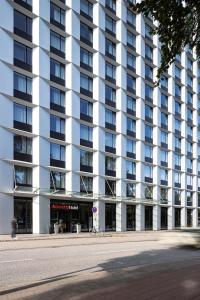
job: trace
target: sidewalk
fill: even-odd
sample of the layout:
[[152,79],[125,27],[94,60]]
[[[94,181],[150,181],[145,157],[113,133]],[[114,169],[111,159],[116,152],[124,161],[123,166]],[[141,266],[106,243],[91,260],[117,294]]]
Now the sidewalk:
[[[123,237],[136,239],[143,240],[150,240],[148,239],[160,241],[162,240],[165,241],[176,241],[184,243],[190,241],[190,242],[194,240],[200,242],[200,229],[186,229],[184,230],[178,230],[156,231],[140,231],[118,232],[112,232],[90,233],[82,233],[76,234],[78,233],[50,234],[17,234],[17,239],[14,241],[18,241],[49,240],[71,239],[92,238],[105,238],[110,237],[108,238],[116,237],[123,238]],[[0,235],[0,242],[6,242],[13,241],[10,235]]]

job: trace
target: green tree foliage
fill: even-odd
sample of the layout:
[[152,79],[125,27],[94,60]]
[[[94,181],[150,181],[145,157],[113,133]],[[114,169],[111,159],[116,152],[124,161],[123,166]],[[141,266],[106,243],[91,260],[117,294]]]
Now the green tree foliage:
[[142,0],[141,3],[135,4],[137,5],[129,4],[131,10],[133,10],[139,13],[142,13],[146,16],[151,15],[154,20],[158,21],[158,25],[156,29],[152,30],[152,34],[158,34],[160,38],[161,46],[161,63],[157,76],[159,80],[162,75],[168,68],[175,59],[176,55],[180,54],[187,45],[191,48],[195,48],[196,50],[197,59],[199,60],[200,56],[200,0]]

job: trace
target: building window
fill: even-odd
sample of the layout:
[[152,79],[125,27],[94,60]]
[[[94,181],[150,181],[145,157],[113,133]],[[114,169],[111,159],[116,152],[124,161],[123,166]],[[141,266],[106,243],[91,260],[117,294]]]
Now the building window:
[[126,191],[126,196],[128,197],[135,198],[136,196],[136,185],[133,183],[127,183],[126,188],[127,186]]
[[187,69],[190,69],[188,70],[193,71],[193,61],[188,58],[187,59]]
[[50,115],[50,129],[51,131],[63,134],[65,134],[65,120],[61,118],[54,115]]
[[144,170],[145,177],[149,178],[153,178],[153,167],[148,165],[145,165]]
[[110,101],[115,103],[116,101],[116,90],[113,88],[107,85],[105,87],[105,92],[106,100]]
[[93,153],[88,151],[80,150],[80,165],[82,166],[93,167]]
[[148,145],[145,145],[145,161],[146,159],[146,158],[151,159],[151,162],[153,162],[153,147]]
[[81,0],[80,5],[80,12],[82,13],[88,17],[88,15],[91,19],[93,16],[93,7],[92,3],[88,2],[90,1],[85,0]]
[[114,171],[115,173],[116,169],[116,158],[112,157],[110,157],[106,156],[105,159],[105,170],[108,171],[106,170],[110,171]]
[[181,138],[177,137],[175,137],[175,149],[180,151],[181,149]]
[[180,205],[181,203],[181,191],[175,190],[174,193],[174,204],[176,205]]
[[93,191],[93,178],[91,177],[81,176],[80,179],[80,192],[85,193],[92,193]]
[[153,198],[153,187],[151,186],[146,186],[144,190],[145,198],[146,199],[152,200]]
[[175,168],[177,167],[181,167],[181,156],[177,154],[174,154]]
[[136,131],[136,121],[132,119],[127,117],[127,131],[135,133]]
[[187,206],[192,206],[193,204],[193,193],[188,191],[187,190],[186,196],[187,202]]
[[193,111],[191,109],[187,109],[187,120],[192,122],[193,116]]
[[151,33],[152,32],[152,28],[148,25],[145,23],[145,37],[151,40],[152,42],[153,38],[153,37]]
[[18,135],[14,135],[14,153],[18,153],[32,155],[32,139],[27,137]]
[[189,75],[187,75],[187,85],[192,88],[193,86],[193,78]]
[[50,143],[50,158],[54,160],[66,161],[65,160],[65,147],[61,145],[53,143]]
[[60,24],[64,30],[65,24],[65,11],[56,5],[52,3],[50,3],[50,15],[51,21],[55,22],[56,25],[59,25]]
[[168,189],[164,188],[161,188],[160,190],[160,194],[161,202],[164,203],[168,202]]
[[14,58],[15,62],[21,62],[27,65],[32,66],[32,49],[18,42],[14,41]]
[[145,65],[145,77],[147,80],[151,80],[152,82],[153,78],[153,68],[146,64]]
[[127,53],[127,68],[129,68],[135,71],[136,67],[136,57],[132,54],[128,52]]
[[50,62],[50,71],[51,75],[55,76],[56,77],[64,80],[65,78],[65,66],[59,62],[55,60],[51,59]]
[[181,96],[181,86],[180,86],[177,84],[175,84],[175,97],[176,97],[180,98]]
[[59,34],[51,30],[50,33],[50,46],[64,53],[65,53],[65,38]]
[[181,79],[181,69],[179,68],[175,65],[175,78],[179,80]]
[[145,105],[145,119],[146,121],[150,121],[153,120],[153,108],[151,106],[147,105]]
[[32,95],[32,78],[30,78],[24,75],[22,75],[18,73],[14,72],[14,89],[17,91],[21,92],[25,94]]
[[153,127],[149,126],[150,125],[145,125],[145,139],[147,139],[147,141],[150,140],[152,141],[153,139]]
[[168,163],[168,152],[164,150],[161,150],[160,153],[160,158],[161,162]]
[[126,149],[127,153],[130,153],[135,154],[136,152],[136,142],[133,140],[127,139],[126,142]]
[[133,12],[128,9],[127,10],[127,23],[130,24],[130,25],[135,27],[136,23],[136,16]]
[[106,7],[107,7],[114,11],[115,13],[116,9],[116,0],[106,0]]
[[80,99],[80,113],[87,116],[92,117],[93,115],[93,104],[86,100]]
[[127,45],[131,47],[136,48],[136,37],[132,32],[128,31],[127,32]]
[[181,173],[177,172],[174,172],[174,183],[180,185],[181,183]]
[[89,42],[90,47],[91,46],[93,42],[93,31],[90,27],[85,24],[81,22],[80,25],[80,38],[82,41]]
[[126,171],[127,175],[135,175],[136,173],[136,166],[135,162],[134,162],[127,160],[126,163]]
[[59,172],[55,172],[51,171],[50,176],[50,188],[56,190],[54,189],[59,190],[65,190],[65,173]]
[[127,75],[127,90],[131,91],[131,92],[135,93],[136,89],[136,79],[132,76],[128,74]]
[[117,57],[116,56],[116,44],[114,43],[110,40],[106,38],[105,41],[105,48],[106,52],[105,50],[106,55],[111,56],[113,58]]
[[168,126],[168,115],[162,112],[161,113],[161,126],[165,127],[166,129]]
[[133,98],[129,96],[127,96],[127,112],[131,112],[129,111],[134,112],[136,111],[136,100]]
[[189,92],[187,92],[187,103],[189,104],[193,104],[193,94]]
[[153,88],[150,86],[146,84],[145,85],[145,99],[148,100],[152,101],[153,97]]
[[160,169],[160,176],[161,184],[167,181],[168,181],[168,170],[164,169]]
[[109,81],[109,79],[114,80],[116,79],[116,68],[115,66],[111,64],[106,62],[105,65],[105,71],[106,77]]
[[193,145],[194,144],[187,142],[187,154],[189,154],[189,155],[193,153]]
[[65,107],[65,93],[62,91],[58,89],[51,86],[50,89],[50,102],[57,105],[64,107]]
[[161,93],[161,107],[167,108],[168,106],[168,97],[165,95]]
[[81,66],[86,66],[90,68],[91,70],[93,66],[93,54],[85,49],[84,48],[80,48],[80,58]]
[[32,19],[21,13],[15,10],[14,11],[14,32],[18,35],[22,36],[22,37],[27,39],[31,41],[32,39]]
[[146,58],[152,61],[153,59],[153,48],[146,44],[145,45],[145,58]]
[[179,102],[175,101],[175,114],[176,114],[180,115],[181,113],[181,104]]
[[177,119],[175,119],[175,131],[181,132],[181,121]]
[[32,169],[30,168],[18,166],[15,166],[15,182],[16,186],[27,186],[31,187],[32,185]]
[[82,124],[80,126],[80,138],[83,140],[92,142],[93,140],[93,128]]
[[106,14],[105,23],[105,27],[107,31],[115,35],[116,33],[116,21],[107,15]]
[[161,88],[163,88],[167,90],[168,90],[168,78],[166,76],[162,76],[161,81]]
[[105,194],[109,196],[116,196],[116,182],[112,180],[106,180],[105,183]]
[[116,135],[111,133],[106,132],[105,135],[105,146],[109,147],[110,148],[114,148],[115,150],[116,146]]
[[161,131],[161,143],[168,144],[168,133],[163,131]]
[[90,77],[82,73],[80,73],[80,84],[81,92],[84,93],[86,92],[87,94],[87,92],[92,93],[93,91],[93,79]]
[[105,109],[105,122],[113,125],[116,125],[116,113],[108,109]]
[[26,124],[32,125],[32,108],[30,108],[26,106],[15,103],[14,104],[14,121],[15,121]]

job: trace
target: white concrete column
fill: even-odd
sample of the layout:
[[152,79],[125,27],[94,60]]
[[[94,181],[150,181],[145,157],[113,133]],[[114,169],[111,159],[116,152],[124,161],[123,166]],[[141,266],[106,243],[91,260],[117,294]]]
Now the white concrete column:
[[0,234],[10,234],[11,232],[11,220],[14,215],[14,200],[12,196],[9,196],[4,194],[0,194]]
[[40,196],[35,196],[37,197],[33,197],[33,206],[32,204],[33,211],[32,215],[33,223],[33,234],[49,233],[50,219],[50,201],[48,198]]
[[184,206],[182,209],[181,207],[181,228],[183,228],[187,227],[187,210]]
[[98,231],[105,231],[105,203],[103,201],[99,200],[98,201],[94,201],[92,206],[97,208],[97,212],[93,214],[93,225],[96,229]]
[[168,209],[168,229],[170,230],[174,229],[175,222],[174,217],[174,207],[170,206]]
[[153,205],[153,230],[160,230],[161,216],[161,209],[159,205],[155,205],[154,207]]
[[122,202],[116,204],[116,231],[126,231],[126,204]]
[[144,222],[145,215],[143,214],[145,214],[144,210],[144,206],[141,204],[137,204],[136,207],[136,231],[139,231],[144,230],[145,225]]

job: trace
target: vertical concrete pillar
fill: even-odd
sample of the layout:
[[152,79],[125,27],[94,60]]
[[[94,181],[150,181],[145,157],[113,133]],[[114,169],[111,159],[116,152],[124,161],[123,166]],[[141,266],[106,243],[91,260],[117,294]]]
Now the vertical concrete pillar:
[[126,231],[126,204],[122,202],[116,204],[116,231]]
[[175,224],[174,213],[174,209],[171,205],[168,209],[168,229],[170,230],[174,229]]
[[50,219],[50,201],[48,198],[41,196],[35,196],[37,197],[33,197],[33,216],[32,214],[33,222],[33,234],[49,233]]
[[98,201],[94,201],[92,206],[97,208],[97,212],[93,214],[93,224],[94,228],[98,231],[105,231],[105,203],[103,201],[99,200]]
[[140,204],[137,204],[136,207],[136,231],[140,231],[145,229],[145,222],[144,224],[145,214],[144,205]]
[[161,221],[160,223],[161,219],[161,209],[159,205],[155,205],[154,207],[153,205],[153,230],[160,230],[160,226],[162,225],[160,225]]
[[182,209],[181,207],[181,228],[183,228],[187,227],[187,210],[184,206]]
[[14,201],[12,196],[4,195],[5,194],[0,194],[0,234],[10,234],[11,232],[11,220],[14,215]]

